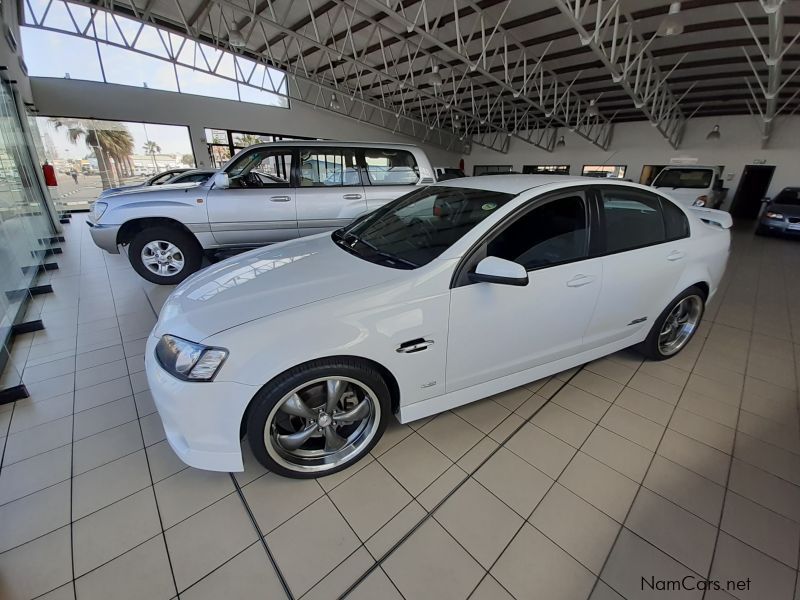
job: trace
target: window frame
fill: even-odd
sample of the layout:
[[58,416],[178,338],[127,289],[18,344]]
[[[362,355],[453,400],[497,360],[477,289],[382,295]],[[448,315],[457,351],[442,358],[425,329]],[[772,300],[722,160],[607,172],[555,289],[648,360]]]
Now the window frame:
[[[620,181],[624,181],[627,174],[628,164],[609,164],[601,165],[587,164],[583,164],[581,168],[581,176],[587,177],[595,177],[592,175],[586,175],[584,171],[588,167],[616,167],[614,168],[623,167],[622,177],[616,178],[604,178]],[[595,178],[598,179],[602,178]]]
[[[522,166],[522,174],[543,175],[570,175],[571,171],[571,165],[567,164],[554,164],[550,165],[534,164],[530,164]],[[556,171],[546,171],[538,172],[534,170],[526,173],[526,169],[535,169],[540,167],[553,167],[557,169]],[[557,170],[562,168],[566,168],[566,172],[560,172]]]
[[[297,182],[295,169],[298,155],[296,148],[275,146],[267,149],[271,152],[291,155],[291,165],[289,169],[289,180],[288,185],[279,184],[277,183],[256,188],[240,187],[236,187],[232,186],[226,189],[231,189],[238,190],[242,189],[246,190],[261,189],[284,189],[297,187]],[[247,149],[234,156],[223,171],[230,176],[229,172],[231,167],[235,164],[234,159],[238,161],[243,159],[249,155],[265,149],[262,147],[252,147],[251,149]]]
[[484,172],[488,175],[509,172],[513,170],[513,165],[498,165],[490,164],[488,165],[473,165],[472,176],[479,176],[485,174],[483,173],[476,173],[476,170],[480,168],[487,168],[506,169],[504,170],[496,170]]
[[[337,145],[329,146],[297,146],[293,148],[295,155],[293,158],[294,186],[298,189],[338,189],[364,187],[365,174],[360,163],[359,148]],[[326,186],[326,185],[300,186],[301,172],[300,153],[309,152],[319,154],[328,151],[333,151],[326,153],[335,155],[337,153],[344,155],[347,151],[351,151],[355,157],[355,168],[358,175],[358,183],[347,184]]]
[[[656,246],[690,238],[692,231],[691,221],[686,213],[678,204],[673,202],[657,193],[632,187],[617,185],[594,185],[590,191],[595,205],[595,212],[597,216],[598,230],[598,244],[595,248],[598,257],[619,254]],[[620,250],[608,251],[608,234],[606,226],[602,189],[619,190],[647,197],[658,202],[659,210],[664,230],[664,239],[660,241],[641,245]],[[667,238],[667,227],[663,207],[663,202],[669,202],[679,210],[687,220],[689,226],[687,235],[675,238]]]
[[[416,157],[413,152],[400,148],[396,148],[373,146],[375,147],[362,147],[356,148],[357,160],[361,175],[362,185],[366,187],[387,188],[401,186],[417,186],[421,185],[422,177],[419,164]],[[411,183],[373,184],[369,176],[368,167],[365,154],[370,151],[379,152],[391,151],[398,152],[405,152],[412,157],[417,176],[417,182]]]
[[453,272],[450,283],[450,289],[472,285],[476,283],[469,280],[469,273],[486,255],[488,244],[498,235],[533,210],[546,204],[557,200],[577,195],[582,197],[587,221],[587,229],[586,256],[525,270],[529,273],[541,270],[588,260],[596,257],[596,241],[600,232],[596,212],[596,204],[591,197],[591,187],[583,184],[553,191],[531,199],[515,209],[494,226],[483,234],[463,255]]

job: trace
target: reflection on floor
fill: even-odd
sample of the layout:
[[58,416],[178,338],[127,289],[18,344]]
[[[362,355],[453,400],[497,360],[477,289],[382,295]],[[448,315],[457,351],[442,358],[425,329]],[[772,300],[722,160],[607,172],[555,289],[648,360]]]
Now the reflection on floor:
[[[46,275],[56,293],[38,297],[30,313],[41,314],[47,330],[19,337],[12,353],[33,397],[0,408],[3,455],[0,476],[0,597],[64,599],[277,598],[402,598],[545,599],[678,598],[800,600],[797,572],[800,541],[800,441],[797,392],[800,345],[800,244],[737,233],[727,280],[695,340],[678,358],[662,363],[644,362],[630,351],[409,426],[392,425],[372,455],[347,472],[317,481],[292,481],[264,472],[247,453],[247,470],[234,476],[185,468],[168,447],[142,372],[144,342],[167,291],[142,282],[121,256],[106,255],[93,246],[85,226],[68,225],[60,269]],[[732,590],[702,592],[705,578],[740,584]],[[653,590],[674,589],[676,579],[697,589],[677,593]]]

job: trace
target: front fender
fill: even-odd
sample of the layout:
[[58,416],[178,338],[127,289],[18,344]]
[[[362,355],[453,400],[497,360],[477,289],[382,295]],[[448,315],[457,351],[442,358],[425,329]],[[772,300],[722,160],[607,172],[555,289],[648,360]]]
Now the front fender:
[[205,198],[207,192],[205,188],[200,187],[181,191],[179,195],[172,193],[165,197],[158,197],[158,192],[153,192],[154,197],[146,199],[134,196],[130,198],[117,198],[113,201],[108,201],[108,207],[101,220],[105,224],[112,224],[121,225],[134,219],[159,217],[172,219],[187,225],[203,223],[207,225],[208,219]]

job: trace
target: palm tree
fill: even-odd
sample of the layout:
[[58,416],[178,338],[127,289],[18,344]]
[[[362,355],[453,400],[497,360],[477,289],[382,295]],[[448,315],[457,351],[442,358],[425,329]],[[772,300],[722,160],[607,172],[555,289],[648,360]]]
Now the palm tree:
[[156,142],[152,141],[148,141],[142,146],[146,154],[150,154],[152,158],[155,171],[158,171],[155,155],[161,152],[161,148]]
[[248,147],[255,144],[261,143],[260,136],[255,135],[251,134],[242,134],[237,141],[237,146]]
[[88,147],[92,150],[94,156],[97,160],[103,189],[107,189],[113,186],[109,177],[108,165],[110,164],[110,158],[100,139],[95,129],[91,127],[87,127],[83,121],[79,119],[64,119],[51,116],[50,121],[56,130],[63,128],[67,129],[68,137],[73,144],[77,144],[78,140],[83,139]]
[[121,129],[106,129],[97,131],[98,139],[105,148],[114,161],[113,165],[117,178],[121,183],[123,177],[132,175],[130,167],[130,157],[134,149],[134,140],[127,128],[123,126]]

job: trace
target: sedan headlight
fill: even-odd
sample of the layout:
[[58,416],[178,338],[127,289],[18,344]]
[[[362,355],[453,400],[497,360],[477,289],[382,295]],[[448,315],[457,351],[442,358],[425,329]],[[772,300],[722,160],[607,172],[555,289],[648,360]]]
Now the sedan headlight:
[[693,206],[703,207],[707,205],[708,200],[708,196],[706,195],[699,195],[693,203]]
[[159,341],[155,350],[156,357],[161,366],[171,374],[180,379],[188,381],[208,381],[212,380],[226,358],[228,353],[225,349],[207,346],[170,335],[163,335]]
[[770,211],[769,210],[766,214],[767,218],[779,220],[783,220],[783,214]]
[[96,223],[100,219],[106,210],[108,206],[107,202],[96,201],[92,207],[92,218]]

